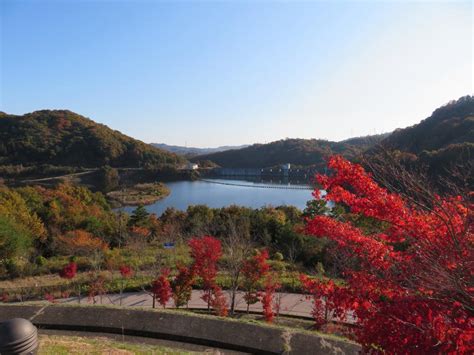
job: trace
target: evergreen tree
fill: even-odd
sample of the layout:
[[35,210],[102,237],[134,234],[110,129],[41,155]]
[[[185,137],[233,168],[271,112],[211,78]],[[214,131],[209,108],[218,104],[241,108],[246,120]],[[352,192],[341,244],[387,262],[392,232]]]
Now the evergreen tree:
[[143,205],[139,205],[132,213],[132,214],[129,221],[129,226],[140,226],[145,227],[149,219],[149,213],[148,213]]

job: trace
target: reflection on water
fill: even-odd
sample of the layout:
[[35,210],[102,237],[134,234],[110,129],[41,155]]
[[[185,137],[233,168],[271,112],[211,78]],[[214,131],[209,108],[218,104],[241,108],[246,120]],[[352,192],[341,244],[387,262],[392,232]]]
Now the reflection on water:
[[[194,205],[203,204],[213,208],[218,208],[228,206],[233,204],[253,208],[259,208],[266,205],[278,206],[281,205],[292,205],[304,210],[307,201],[312,199],[311,189],[304,189],[304,185],[297,185],[303,189],[258,188],[257,187],[278,183],[267,181],[265,183],[253,181],[220,179],[216,179],[211,182],[203,181],[185,181],[171,182],[167,184],[171,191],[170,195],[166,198],[146,207],[149,212],[161,215],[169,206],[181,210],[186,210],[189,205]],[[131,212],[135,207],[126,207],[125,210]],[[224,182],[227,184],[217,183],[213,182]]]

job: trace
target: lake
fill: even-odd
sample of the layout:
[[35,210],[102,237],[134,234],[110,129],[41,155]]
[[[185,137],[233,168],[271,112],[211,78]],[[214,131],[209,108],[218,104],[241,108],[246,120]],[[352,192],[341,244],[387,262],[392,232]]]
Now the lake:
[[[218,208],[228,206],[233,204],[253,208],[258,208],[268,205],[276,206],[283,205],[293,205],[300,209],[304,209],[308,200],[312,199],[312,190],[308,189],[301,189],[306,185],[285,185],[255,182],[240,180],[223,180],[214,179],[203,181],[183,181],[171,182],[166,184],[169,188],[171,192],[169,196],[150,205],[146,206],[147,210],[160,216],[169,206],[181,210],[186,210],[189,205],[195,205],[202,204],[214,208]],[[126,212],[131,212],[136,207],[125,207]],[[297,187],[300,189],[282,189],[286,186],[293,187]],[[279,188],[265,188],[264,186],[281,187]]]

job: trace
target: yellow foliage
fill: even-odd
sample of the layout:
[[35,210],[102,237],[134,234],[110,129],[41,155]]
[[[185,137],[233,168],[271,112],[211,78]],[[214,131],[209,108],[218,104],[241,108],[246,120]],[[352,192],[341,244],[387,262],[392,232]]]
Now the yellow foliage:
[[4,187],[0,187],[0,214],[8,217],[17,223],[27,228],[33,237],[42,240],[46,237],[46,230],[40,218],[35,213],[30,211],[25,201],[20,194],[13,190]]

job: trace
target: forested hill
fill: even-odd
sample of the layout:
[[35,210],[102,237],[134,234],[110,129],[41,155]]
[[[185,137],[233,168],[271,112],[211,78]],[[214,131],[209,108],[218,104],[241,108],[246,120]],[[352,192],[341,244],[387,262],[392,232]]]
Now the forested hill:
[[255,168],[272,167],[280,164],[289,163],[300,166],[312,166],[321,167],[325,165],[325,158],[331,155],[338,154],[342,155],[349,159],[354,159],[356,156],[369,147],[380,142],[387,135],[378,135],[368,137],[354,138],[354,143],[350,144],[350,140],[341,142],[333,142],[324,140],[310,139],[289,139],[281,140],[265,144],[255,144],[246,148],[198,156],[190,160],[195,161],[204,161],[209,160],[223,167],[236,168],[244,167],[247,168]]
[[27,165],[45,164],[65,166],[97,167],[107,165],[118,167],[154,167],[166,165],[175,165],[184,163],[185,159],[174,154],[151,146],[68,110],[42,110],[20,116],[0,112],[0,165]]
[[399,129],[395,131],[388,137],[382,141],[383,145],[388,149],[401,151],[416,154],[440,154],[447,151],[454,150],[468,149],[472,150],[474,147],[474,97],[466,96],[454,101],[453,101],[435,110],[430,117],[413,126],[403,129]]
[[360,153],[373,151],[372,147],[384,146],[386,150],[404,152],[407,156],[429,166],[438,172],[447,167],[448,163],[455,161],[473,160],[474,154],[474,97],[466,96],[436,109],[430,117],[411,127],[399,129],[392,133],[363,137],[352,138],[339,142],[311,139],[287,139],[265,144],[255,144],[247,148],[202,155],[192,158],[193,161],[211,161],[223,167],[236,168],[253,168],[270,167],[285,163],[290,163],[297,165],[322,167],[325,163],[325,158],[330,155],[339,154],[351,160],[357,159]]
[[241,149],[249,146],[248,145],[234,146],[222,146],[214,148],[206,148],[188,147],[172,145],[168,145],[163,143],[151,143],[152,146],[187,157],[193,157],[199,155],[209,154],[224,151],[235,149]]

